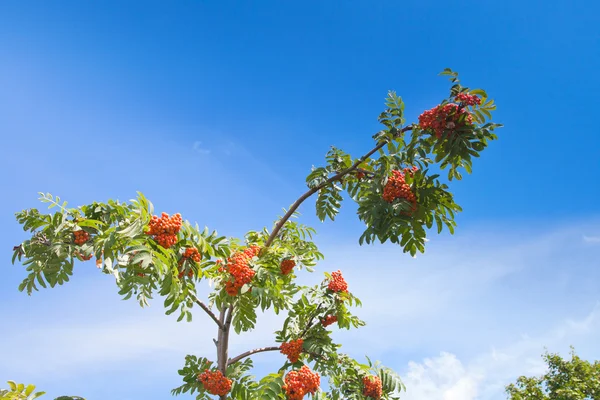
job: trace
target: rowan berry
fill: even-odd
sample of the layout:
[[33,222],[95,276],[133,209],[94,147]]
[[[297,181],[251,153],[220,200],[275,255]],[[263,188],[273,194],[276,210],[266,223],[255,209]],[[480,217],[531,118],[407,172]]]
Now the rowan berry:
[[85,255],[81,253],[76,251],[74,254],[74,255],[79,257],[83,260],[85,261],[90,260],[93,256],[93,254]]
[[[404,172],[397,170],[393,170],[384,188],[383,194],[382,196],[385,201],[391,203],[397,199],[403,199],[407,201],[411,204],[411,212],[415,211],[417,206],[416,203],[416,197],[410,186],[406,183],[405,176],[406,173],[413,174],[417,169],[414,165],[412,169],[404,168]],[[410,214],[410,212],[405,212],[406,214]]]
[[481,104],[481,99],[477,96],[462,92],[462,93],[457,94],[455,98],[455,101],[460,102],[464,105],[468,106],[479,105]]
[[287,275],[292,271],[296,264],[294,260],[292,259],[286,259],[281,262],[280,268],[283,275]]
[[382,395],[382,382],[379,376],[365,376],[363,379],[363,396],[370,397],[376,400],[380,399]]
[[338,321],[337,316],[335,315],[328,315],[322,319],[321,322],[322,326],[325,327],[326,327]]
[[458,128],[472,125],[473,121],[472,115],[464,108],[460,107],[454,103],[445,103],[447,104],[437,106],[422,113],[419,117],[419,124],[423,130],[430,130],[434,132],[437,138],[441,138],[444,132],[453,133],[456,128]]
[[289,341],[291,342],[283,343],[280,347],[280,352],[287,356],[288,360],[293,363],[297,362],[302,351],[303,344],[303,340],[301,337],[300,339]]
[[156,240],[158,244],[164,248],[169,248],[178,242],[177,234],[179,233],[182,223],[181,215],[178,213],[170,217],[167,213],[163,212],[160,218],[155,215],[151,218],[146,234],[153,236],[154,240]]
[[230,279],[226,282],[225,287],[226,292],[230,295],[233,296],[237,295],[239,290],[246,284],[250,283],[256,272],[250,267],[249,263],[253,257],[257,256],[260,251],[260,247],[254,245],[234,254],[228,258],[224,267],[220,267],[219,271],[222,269],[230,274]]
[[78,230],[73,232],[74,238],[74,243],[77,245],[82,245],[88,241],[90,237],[89,233],[83,230]]
[[202,384],[205,390],[214,395],[223,396],[230,392],[232,384],[231,380],[225,377],[221,371],[211,371],[207,369],[203,373],[198,375],[198,379]]
[[187,248],[186,248],[184,253],[182,257],[185,259],[190,259],[195,262],[197,263],[201,261],[201,255],[196,247],[189,247]]
[[339,270],[331,273],[331,280],[330,280],[328,285],[328,289],[334,292],[347,292],[348,286],[342,275],[341,271]]
[[305,365],[298,370],[291,371],[285,376],[284,381],[283,389],[285,392],[288,400],[302,400],[306,394],[315,394],[319,388],[320,384],[320,377],[318,373],[312,371]]

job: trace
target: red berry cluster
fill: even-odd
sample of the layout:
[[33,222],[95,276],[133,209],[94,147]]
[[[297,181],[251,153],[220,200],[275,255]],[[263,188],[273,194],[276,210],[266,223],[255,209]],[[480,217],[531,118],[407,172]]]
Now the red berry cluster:
[[186,248],[184,253],[182,257],[185,259],[190,259],[195,262],[197,263],[201,261],[201,256],[197,248],[193,247],[190,247]]
[[[191,278],[194,276],[194,272],[191,268],[187,273],[187,275],[190,279]],[[179,280],[180,279],[185,275],[185,271],[181,269],[178,275]]]
[[347,292],[348,286],[342,275],[341,271],[339,270],[335,272],[332,272],[331,277],[331,279],[328,285],[328,289],[334,292]]
[[328,315],[320,321],[323,327],[326,327],[338,321],[337,316],[335,315]]
[[145,234],[152,235],[158,244],[164,248],[169,248],[177,242],[177,234],[181,228],[182,220],[181,215],[178,213],[170,217],[167,213],[163,212],[160,218],[157,215],[153,216],[149,224],[149,229]]
[[259,255],[260,247],[253,245],[241,252],[238,252],[228,258],[226,265],[223,269],[229,272],[232,279],[226,282],[225,289],[229,295],[234,296],[238,294],[240,288],[244,285],[250,283],[256,272],[249,266],[249,262],[253,257]]
[[358,171],[356,175],[357,179],[359,179],[359,180],[364,178],[365,177],[365,173],[361,171]]
[[417,166],[413,166],[412,169],[404,168],[404,172],[397,170],[393,170],[384,188],[383,194],[382,196],[384,200],[390,203],[399,198],[408,201],[411,205],[412,211],[416,210],[416,197],[411,188],[405,181],[405,173],[412,173],[417,170]]
[[319,374],[310,370],[307,366],[303,366],[300,370],[291,371],[285,376],[283,389],[286,393],[288,400],[302,400],[306,394],[315,394],[320,386],[320,378]]
[[460,93],[455,97],[455,101],[460,102],[467,106],[480,105],[481,103],[481,99],[477,96],[462,92],[463,93]]
[[74,243],[77,245],[82,245],[88,241],[90,237],[89,233],[83,230],[78,230],[73,232],[74,236]]
[[287,356],[288,360],[293,363],[297,362],[302,351],[303,343],[303,339],[299,339],[290,341],[291,342],[283,343],[280,347],[280,352]]
[[286,259],[281,262],[280,268],[283,275],[287,275],[292,271],[296,264],[294,260],[292,259]]
[[379,376],[365,376],[363,379],[363,396],[370,397],[377,400],[381,398],[382,394],[382,382]]
[[232,381],[224,376],[221,371],[211,371],[207,369],[203,373],[198,375],[198,380],[202,383],[205,390],[211,394],[221,396],[225,396],[231,389]]
[[[419,117],[419,124],[423,130],[432,130],[435,134],[440,139],[445,130],[452,132],[461,125],[471,125],[473,121],[472,115],[464,108],[459,107],[456,103],[448,103],[443,105],[439,105],[430,110],[423,112]],[[460,117],[466,114],[465,119],[459,122]]]
[[[184,264],[185,260],[190,259],[197,263],[201,261],[201,255],[198,250],[194,247],[189,247],[185,249],[184,253],[178,263],[180,267]],[[192,278],[195,272],[190,268],[186,275],[191,278]],[[180,270],[178,277],[180,279],[185,275],[185,271],[181,269]]]
[[93,254],[85,255],[81,253],[76,251],[74,254],[74,255],[79,257],[83,260],[85,261],[90,260],[93,256]]

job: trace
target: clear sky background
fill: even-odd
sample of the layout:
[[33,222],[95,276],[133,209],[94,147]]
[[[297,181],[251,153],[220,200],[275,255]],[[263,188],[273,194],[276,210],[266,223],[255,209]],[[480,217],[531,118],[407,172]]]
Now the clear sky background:
[[[53,396],[76,394],[91,400],[165,399],[180,382],[177,372],[185,354],[212,355],[212,324],[199,313],[192,324],[178,323],[163,314],[160,298],[148,310],[120,299],[113,281],[90,264],[79,264],[69,285],[27,296],[16,289],[26,273],[20,265],[10,266],[11,248],[25,238],[13,213],[28,207],[45,207],[37,202],[37,191],[56,193],[73,206],[111,198],[127,200],[142,190],[161,212],[177,213],[232,237],[268,225],[305,189],[304,178],[313,164],[319,164],[331,144],[358,156],[370,148],[387,90],[394,89],[404,98],[409,121],[447,95],[448,80],[435,76],[446,66],[460,72],[464,85],[485,88],[499,106],[494,118],[505,125],[498,140],[475,162],[474,173],[452,187],[463,209],[456,236],[432,236],[425,255],[413,259],[394,246],[357,246],[362,227],[348,204],[336,223],[317,223],[311,201],[302,208],[302,221],[319,229],[317,243],[327,258],[309,280],[320,281],[322,272],[343,268],[351,290],[363,300],[364,307],[356,311],[369,325],[361,330],[336,333],[345,350],[358,357],[368,354],[399,371],[407,385],[406,400],[497,400],[505,398],[503,387],[520,375],[542,373],[544,347],[567,356],[570,344],[586,359],[600,359],[600,182],[600,131],[597,96],[600,91],[600,4],[596,1],[252,1],[2,1],[0,5],[0,174],[2,186],[0,222],[0,383],[9,379],[36,384]],[[233,340],[233,352],[270,344],[278,319],[265,314],[255,334]],[[266,352],[255,357],[258,374],[274,370],[282,363],[281,355]]]

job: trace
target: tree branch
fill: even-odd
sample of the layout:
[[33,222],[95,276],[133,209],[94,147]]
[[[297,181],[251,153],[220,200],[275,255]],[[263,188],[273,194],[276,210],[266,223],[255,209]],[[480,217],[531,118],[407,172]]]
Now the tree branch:
[[212,311],[206,304],[199,299],[198,299],[194,293],[191,293],[191,296],[194,302],[200,306],[213,320],[218,326],[221,329],[223,329],[223,325],[216,315]]
[[229,359],[228,364],[229,365],[233,364],[253,354],[270,351],[276,351],[280,350],[280,347],[272,346],[268,347],[264,347],[251,350],[245,352],[231,359]]
[[[350,167],[334,175],[321,184],[307,191],[295,201],[285,215],[278,221],[264,246],[265,248],[270,246],[284,225],[304,201],[323,188],[333,182],[343,177],[353,171],[363,162],[373,154],[385,146],[388,142],[387,140],[383,140],[369,152],[361,157]],[[404,127],[401,131],[402,133],[413,129],[412,125]]]
[[321,308],[323,303],[320,303],[315,311],[309,320],[306,327],[305,328],[299,336],[299,338],[302,338],[308,331],[312,326],[313,321],[319,312]]

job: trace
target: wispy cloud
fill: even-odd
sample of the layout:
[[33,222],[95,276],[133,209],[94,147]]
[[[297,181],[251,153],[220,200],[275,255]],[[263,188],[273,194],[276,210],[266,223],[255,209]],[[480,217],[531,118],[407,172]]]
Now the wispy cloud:
[[600,244],[600,236],[588,236],[584,235],[583,237],[583,241],[587,243],[589,243]]
[[202,142],[200,141],[195,141],[193,144],[193,150],[199,154],[206,155],[210,154],[211,152],[210,150],[202,147]]

